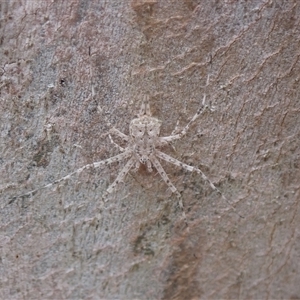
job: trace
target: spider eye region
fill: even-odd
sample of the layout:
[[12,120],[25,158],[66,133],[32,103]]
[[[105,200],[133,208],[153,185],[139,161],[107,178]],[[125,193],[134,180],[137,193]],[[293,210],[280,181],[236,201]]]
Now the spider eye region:
[[140,137],[144,136],[145,130],[145,125],[137,122],[132,122],[130,125],[130,133],[132,137]]
[[161,120],[160,122],[159,120],[155,118],[151,118],[149,121],[149,123],[147,125],[147,131],[148,135],[153,137],[155,136],[159,136],[161,124]]
[[146,164],[147,160],[148,162],[148,157],[144,155],[141,157],[140,156],[140,161],[142,164]]

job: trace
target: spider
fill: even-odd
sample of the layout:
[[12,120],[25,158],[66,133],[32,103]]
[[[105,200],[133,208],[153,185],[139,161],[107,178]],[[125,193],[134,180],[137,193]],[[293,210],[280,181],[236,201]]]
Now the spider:
[[[195,114],[184,128],[178,133],[174,130],[170,136],[163,137],[159,136],[162,122],[151,115],[149,102],[147,96],[143,101],[139,112],[136,117],[130,122],[129,129],[129,135],[124,134],[116,128],[112,128],[109,133],[109,137],[111,141],[122,153],[104,160],[85,165],[69,174],[46,185],[14,198],[22,197],[32,195],[38,191],[52,186],[70,178],[72,176],[81,173],[84,169],[96,168],[128,159],[127,162],[111,185],[107,189],[102,198],[106,201],[108,194],[115,192],[116,188],[119,183],[124,182],[125,177],[132,168],[138,170],[141,164],[146,166],[148,172],[152,172],[154,167],[172,192],[176,195],[179,200],[179,205],[183,212],[183,215],[186,221],[181,195],[173,184],[164,170],[159,160],[163,160],[186,170],[200,174],[204,181],[208,182],[213,190],[217,191],[226,202],[235,210],[224,195],[200,169],[186,164],[178,160],[159,150],[159,148],[173,141],[180,139],[185,136],[192,123],[194,122],[207,106],[205,104],[205,94],[202,103],[202,104]],[[124,148],[114,142],[110,134],[116,135],[127,143],[127,147]]]

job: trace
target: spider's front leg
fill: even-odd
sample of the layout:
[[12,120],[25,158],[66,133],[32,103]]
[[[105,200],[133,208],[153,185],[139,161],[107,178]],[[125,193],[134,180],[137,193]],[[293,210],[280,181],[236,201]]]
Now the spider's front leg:
[[126,149],[124,148],[115,142],[112,138],[110,134],[108,134],[108,138],[109,137],[111,143],[117,148],[118,148],[119,151],[122,152]]
[[[188,123],[182,130],[182,131],[177,134],[171,134],[170,136],[162,137],[159,138],[161,144],[165,144],[166,142],[170,142],[181,138],[185,135],[189,129],[191,125],[199,116],[204,110],[207,106],[205,104],[205,100],[206,96],[204,93],[204,95],[201,106],[199,108],[196,113],[193,117]],[[172,132],[176,132],[177,130],[177,124],[176,127],[174,131]]]
[[115,128],[113,128],[109,130],[110,134],[108,134],[110,140],[112,144],[118,148],[120,152],[121,151],[122,152],[126,149],[124,148],[115,142],[111,136],[111,134],[115,134],[116,135],[124,141],[127,142],[129,141],[129,136],[128,136],[117,129]]
[[129,136],[123,133],[117,129],[113,127],[113,128],[110,129],[110,133],[113,134],[114,134],[121,138],[123,141],[128,142],[130,138],[129,137]]

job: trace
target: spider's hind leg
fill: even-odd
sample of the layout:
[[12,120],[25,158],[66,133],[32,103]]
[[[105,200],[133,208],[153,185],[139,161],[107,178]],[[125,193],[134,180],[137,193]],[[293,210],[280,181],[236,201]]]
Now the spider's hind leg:
[[193,166],[190,166],[166,154],[160,151],[156,151],[156,153],[157,157],[182,168],[187,170],[191,172],[195,172],[199,174],[203,179],[205,181],[209,183],[210,187],[218,193],[221,197],[233,210],[239,217],[244,218],[238,213],[237,213],[235,208],[224,195],[212,182],[200,169]]
[[84,171],[85,170],[93,168],[98,168],[102,166],[108,165],[115,162],[121,161],[131,156],[132,156],[132,154],[131,150],[125,150],[125,151],[115,156],[101,161],[95,162],[85,165],[82,167],[54,181],[43,186],[37,188],[21,195],[15,196],[11,198],[7,205],[12,203],[17,199],[26,197],[30,197],[36,194],[38,191],[46,189],[59,184],[60,183],[69,179],[73,176],[77,174],[77,175]]
[[127,174],[135,163],[136,162],[136,158],[135,157],[131,157],[112,184],[108,187],[105,193],[103,194],[102,199],[105,203],[107,200],[107,196],[115,191],[118,184],[122,182],[124,182],[124,180]]
[[172,183],[168,176],[164,170],[160,163],[155,156],[152,156],[151,158],[151,162],[152,162],[154,166],[157,170],[164,181],[168,186],[172,192],[173,193],[177,196],[179,205],[180,209],[181,208],[184,220],[187,225],[189,225],[188,224],[183,204],[181,195],[176,188]]

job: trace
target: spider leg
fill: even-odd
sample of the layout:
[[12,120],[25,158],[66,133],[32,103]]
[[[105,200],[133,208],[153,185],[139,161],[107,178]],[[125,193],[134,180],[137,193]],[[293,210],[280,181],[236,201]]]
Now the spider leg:
[[171,134],[171,136],[176,135],[176,132],[180,131],[178,130],[179,124],[179,120],[177,120],[175,127]]
[[131,150],[128,150],[124,152],[115,156],[101,161],[88,164],[72,172],[67,175],[48,184],[33,190],[21,195],[13,197],[9,202],[8,204],[10,204],[16,200],[16,199],[24,197],[29,197],[33,195],[37,192],[44,189],[48,188],[61,182],[68,179],[72,176],[76,174],[79,174],[86,169],[93,168],[97,168],[101,166],[106,165],[123,160],[131,156],[132,154]]
[[155,153],[157,157],[182,168],[187,170],[191,172],[195,172],[199,174],[200,174],[204,181],[208,182],[213,190],[217,191],[223,200],[225,200],[228,205],[233,209],[235,213],[237,213],[239,217],[243,218],[241,215],[236,212],[236,210],[229,201],[223,194],[211,181],[200,169],[186,164],[162,152],[157,150]]
[[126,149],[122,147],[115,142],[112,138],[110,134],[108,134],[110,141],[113,145],[119,149],[119,151],[123,152],[123,151]]
[[104,194],[102,198],[103,198],[105,202],[107,195],[114,192],[116,187],[119,183],[124,181],[124,177],[125,178],[127,174],[135,163],[136,162],[136,158],[135,157],[131,157],[130,159],[123,168],[117,177],[114,181],[108,188]]
[[152,116],[151,115],[151,114],[149,102],[149,96],[147,95],[145,95],[141,105],[140,112],[139,110],[138,116],[140,117],[144,115]]
[[117,135],[119,137],[123,140],[127,142],[129,141],[129,136],[128,136],[117,129],[113,127],[113,128],[110,129],[110,133],[113,134]]
[[187,222],[186,215],[184,211],[183,203],[181,197],[181,195],[176,188],[172,183],[168,176],[164,170],[160,163],[154,155],[152,156],[151,157],[151,161],[154,166],[157,170],[164,181],[168,186],[173,193],[175,193],[178,199],[180,208],[182,209],[184,219],[187,224]]
[[177,123],[175,129],[170,136],[162,137],[160,137],[160,141],[161,143],[170,142],[181,138],[186,134],[190,127],[192,123],[196,120],[206,107],[205,104],[205,100],[206,96],[205,93],[202,101],[202,105],[199,108],[196,113],[193,117],[183,129],[180,133],[176,134],[172,134],[177,130],[178,125]]

